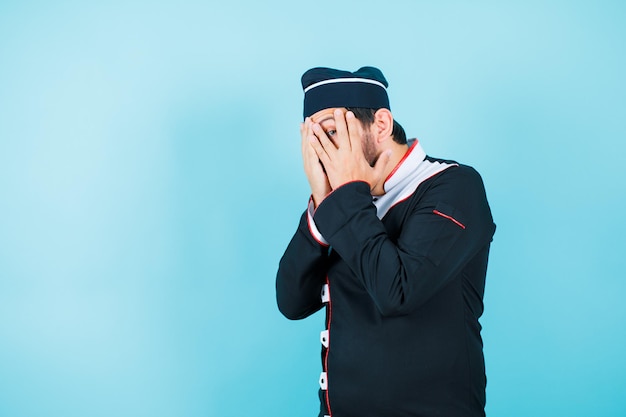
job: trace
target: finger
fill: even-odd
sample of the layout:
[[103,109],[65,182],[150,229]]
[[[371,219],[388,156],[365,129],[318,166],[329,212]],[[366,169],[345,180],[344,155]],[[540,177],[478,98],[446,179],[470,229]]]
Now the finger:
[[313,123],[311,127],[314,135],[318,140],[321,145],[322,145],[328,156],[332,158],[336,154],[337,148],[334,143],[330,140],[324,131],[319,124]]
[[307,133],[310,127],[311,121],[309,117],[305,118],[304,122],[300,124],[300,131],[303,136]]
[[344,113],[341,109],[335,109],[333,113],[335,123],[336,137],[336,143],[338,148],[350,150],[351,146],[348,128],[346,124],[346,119]]
[[[323,165],[327,165],[330,161],[330,157],[327,151],[327,148],[323,146],[319,138],[315,135],[313,131],[311,131],[309,137],[308,135],[308,139],[310,146],[314,151],[317,156],[317,158],[321,161]],[[326,141],[330,142],[327,137]],[[334,146],[331,142],[331,146],[335,147]]]
[[351,149],[354,151],[362,151],[361,140],[361,132],[358,119],[357,119],[352,111],[348,111],[345,116],[349,137]]
[[311,142],[311,137],[307,136],[303,143],[303,157],[308,170],[315,170],[318,165],[320,165],[320,159],[318,155]]
[[303,156],[305,163],[309,167],[313,167],[319,163],[319,158],[317,154],[311,145],[309,137],[306,137],[303,146]]
[[300,124],[300,129],[301,139],[305,139],[304,138],[306,131],[306,123],[307,119],[305,119],[305,121],[301,123]]
[[380,155],[375,164],[373,168],[373,175],[374,183],[378,183],[382,178],[387,167],[390,161],[392,152],[391,150],[386,150]]
[[302,153],[304,156],[308,147],[308,137],[311,121],[309,117],[307,117],[304,122],[300,124],[301,142],[302,149]]

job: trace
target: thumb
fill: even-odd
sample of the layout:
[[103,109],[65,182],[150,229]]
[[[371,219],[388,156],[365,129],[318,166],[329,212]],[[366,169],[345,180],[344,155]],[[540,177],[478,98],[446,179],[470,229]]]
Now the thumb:
[[390,150],[385,150],[380,156],[375,164],[373,168],[373,175],[376,182],[378,182],[382,177],[386,168],[390,162],[392,151]]

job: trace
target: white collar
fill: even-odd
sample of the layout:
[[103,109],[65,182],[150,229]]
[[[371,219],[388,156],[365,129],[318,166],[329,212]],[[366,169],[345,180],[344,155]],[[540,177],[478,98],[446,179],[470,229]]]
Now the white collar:
[[416,190],[420,184],[435,175],[453,166],[458,166],[458,164],[441,162],[433,162],[426,160],[426,154],[417,140],[415,140],[402,158],[386,179],[384,185],[385,194],[381,196],[377,196],[373,197],[373,202],[377,209],[377,215],[381,220],[391,208],[396,204],[410,197]]

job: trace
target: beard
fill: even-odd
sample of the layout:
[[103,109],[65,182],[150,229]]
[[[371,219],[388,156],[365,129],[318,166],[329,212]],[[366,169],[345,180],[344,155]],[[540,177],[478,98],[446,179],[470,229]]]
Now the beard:
[[363,153],[366,160],[371,167],[374,167],[381,153],[377,151],[374,138],[369,129],[364,132],[363,136],[362,145]]

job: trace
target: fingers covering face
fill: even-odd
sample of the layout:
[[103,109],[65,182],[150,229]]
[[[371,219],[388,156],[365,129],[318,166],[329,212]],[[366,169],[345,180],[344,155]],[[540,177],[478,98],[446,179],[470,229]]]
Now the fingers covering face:
[[317,154],[322,163],[325,164],[329,161],[337,150],[334,145],[327,136],[319,124],[313,123],[309,131],[309,140],[313,148]]
[[310,118],[307,117],[304,122],[300,124],[301,141],[302,153],[304,155],[306,155],[306,151],[308,144],[308,133],[310,126]]
[[345,116],[347,126],[351,149],[354,151],[362,150],[360,132],[358,119],[357,119],[352,111],[348,111]]
[[344,113],[341,109],[335,109],[333,113],[335,125],[336,135],[336,142],[338,148],[351,149],[351,145],[348,128],[346,124]]

